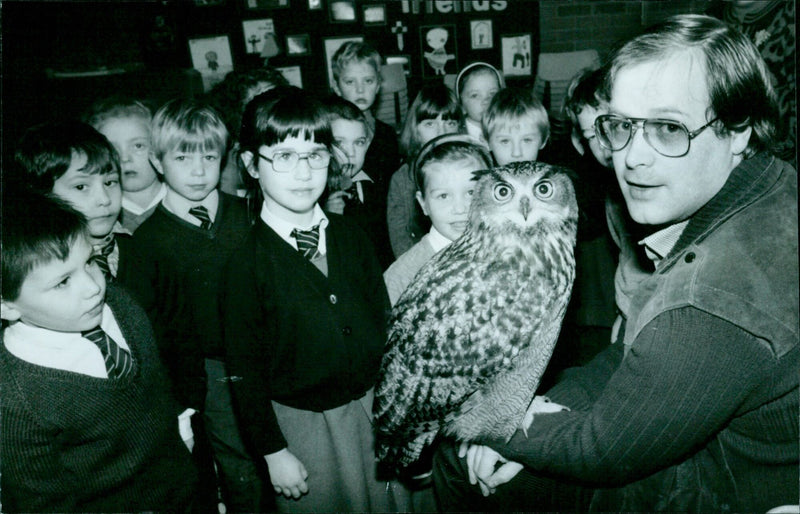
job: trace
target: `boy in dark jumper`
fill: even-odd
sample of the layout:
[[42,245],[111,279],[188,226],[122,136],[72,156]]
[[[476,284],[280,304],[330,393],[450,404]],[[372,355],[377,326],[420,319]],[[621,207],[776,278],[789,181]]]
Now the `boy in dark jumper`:
[[106,281],[92,254],[87,223],[79,213],[58,199],[27,193],[6,194],[3,205],[2,286],[1,313],[5,328],[0,335],[0,387],[3,393],[1,415],[3,423],[1,437],[3,506],[7,512],[78,512],[189,511],[195,491],[196,473],[178,431],[178,407],[171,395],[147,317],[125,292]]
[[121,279],[142,303],[156,328],[165,362],[176,386],[178,399],[190,414],[202,410],[202,419],[212,447],[228,511],[251,512],[260,510],[260,483],[253,463],[243,447],[231,406],[228,377],[225,370],[217,299],[222,266],[247,233],[249,225],[245,201],[217,190],[221,167],[228,148],[228,132],[219,115],[211,107],[191,101],[175,100],[164,105],[153,117],[151,162],[168,186],[165,198],[155,211],[137,230],[133,240],[132,265],[124,270]]

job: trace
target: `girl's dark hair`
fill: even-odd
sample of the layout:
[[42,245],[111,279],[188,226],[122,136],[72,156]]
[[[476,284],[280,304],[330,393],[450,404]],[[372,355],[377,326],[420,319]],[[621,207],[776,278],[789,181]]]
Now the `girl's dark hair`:
[[412,103],[406,116],[399,138],[399,148],[408,161],[412,160],[421,146],[416,137],[416,127],[420,122],[437,118],[440,114],[444,120],[455,120],[461,125],[463,121],[463,113],[454,92],[441,82],[435,82],[423,86]]
[[21,288],[27,276],[36,267],[54,260],[66,260],[73,244],[79,236],[88,236],[85,218],[66,202],[50,195],[44,195],[25,189],[7,188],[3,191],[2,212],[2,277],[0,297],[7,301],[15,301],[19,296]]

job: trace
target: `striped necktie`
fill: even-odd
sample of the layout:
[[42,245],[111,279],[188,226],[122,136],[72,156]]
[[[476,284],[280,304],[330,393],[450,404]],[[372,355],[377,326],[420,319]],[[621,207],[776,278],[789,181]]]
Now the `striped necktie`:
[[82,336],[92,342],[99,348],[104,359],[108,377],[112,379],[123,378],[131,372],[133,367],[133,359],[129,352],[122,348],[98,326],[96,328],[89,331],[82,332]]
[[207,208],[203,206],[197,206],[189,209],[188,213],[201,221],[201,228],[205,230],[210,230],[213,224],[208,212]]
[[93,247],[93,254],[92,258],[96,262],[103,273],[107,281],[113,281],[114,278],[110,270],[110,267],[108,259],[115,247],[115,239],[112,233],[108,242]]
[[296,239],[298,251],[302,253],[304,257],[310,260],[316,255],[318,247],[320,234],[319,235],[320,227],[321,226],[317,225],[311,229],[306,231],[306,230],[293,229],[290,235]]

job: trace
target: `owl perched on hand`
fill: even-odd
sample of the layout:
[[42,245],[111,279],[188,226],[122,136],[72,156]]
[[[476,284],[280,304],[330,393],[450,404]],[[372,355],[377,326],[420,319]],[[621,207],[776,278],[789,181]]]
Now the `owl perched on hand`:
[[573,187],[566,169],[538,162],[520,162],[475,173],[478,179],[469,214],[469,225],[463,235],[425,264],[395,305],[376,392],[377,457],[381,463],[400,471],[415,462],[439,431],[463,441],[500,438],[508,440],[520,425],[554,349],[571,291],[575,267],[573,251],[576,238],[578,211]]

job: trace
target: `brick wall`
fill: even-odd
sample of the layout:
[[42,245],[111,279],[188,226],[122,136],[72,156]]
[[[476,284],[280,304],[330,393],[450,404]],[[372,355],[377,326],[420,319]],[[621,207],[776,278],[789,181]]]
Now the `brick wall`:
[[603,58],[617,41],[628,39],[639,33],[646,27],[670,15],[682,13],[702,13],[709,4],[709,0],[646,0],[642,1],[626,0],[607,1],[597,0],[540,0],[540,52],[563,52],[590,49],[595,48]]

